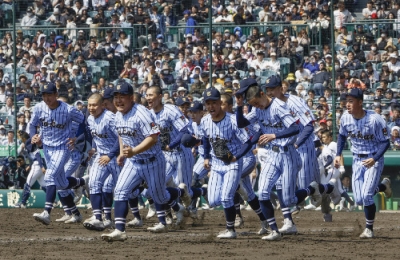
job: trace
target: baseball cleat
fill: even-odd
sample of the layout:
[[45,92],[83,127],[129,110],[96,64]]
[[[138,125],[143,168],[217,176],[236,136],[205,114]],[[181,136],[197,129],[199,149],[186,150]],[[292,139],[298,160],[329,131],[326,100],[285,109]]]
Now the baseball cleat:
[[156,213],[155,204],[153,203],[154,204],[149,204],[149,209],[147,214],[146,219],[149,219],[153,217],[153,215],[154,217]]
[[161,224],[163,223],[158,223],[156,224],[152,227],[148,227],[147,230],[154,233],[164,233],[168,232],[167,227],[168,226]]
[[192,219],[198,219],[198,215],[197,208],[194,208],[189,210],[189,214]]
[[178,204],[179,206],[179,211],[175,212],[176,217],[176,221],[175,225],[179,225],[183,222],[184,218],[184,211],[186,210],[182,205]]
[[86,221],[83,224],[84,227],[89,230],[103,231],[105,229],[104,224],[101,220],[95,219],[94,220]]
[[338,211],[345,212],[349,210],[344,206],[344,204],[346,199],[344,198],[345,197],[341,198],[339,205],[339,207]]
[[230,229],[227,229],[219,233],[219,236],[218,234],[217,238],[224,239],[233,239],[237,238],[237,235],[235,231]]
[[293,234],[297,234],[297,229],[295,225],[295,223],[294,225],[291,219],[285,218],[284,220],[284,224],[280,230],[279,228],[279,232],[282,234],[286,234],[289,235]]
[[179,188],[184,190],[184,194],[182,196],[181,194],[181,199],[183,203],[183,204],[186,208],[189,207],[190,207],[191,201],[190,195],[187,185],[183,183],[182,183],[178,186]]
[[12,207],[17,208],[26,208],[26,205],[21,202],[20,202],[16,204]]
[[306,206],[303,208],[306,210],[314,210],[317,208],[312,204],[310,204]]
[[323,219],[324,217],[324,222],[332,222],[332,215],[328,213],[329,214],[324,214]]
[[68,224],[78,223],[82,222],[83,217],[80,214],[78,215],[73,214],[70,219],[67,220],[63,223]]
[[301,210],[301,207],[297,205],[293,207],[290,211],[291,214],[294,215],[299,214]]
[[64,222],[70,219],[72,216],[67,214],[64,214],[61,218],[54,220],[57,222]]
[[336,205],[340,203],[341,199],[341,195],[336,187],[336,181],[335,179],[331,179],[328,183],[332,185],[334,187],[333,191],[329,194],[331,200],[334,205]]
[[85,219],[84,223],[86,223],[96,219],[95,215],[93,215],[89,218]]
[[126,232],[125,231],[123,232],[119,230],[115,229],[114,231],[108,234],[102,234],[101,237],[104,241],[110,242],[117,241],[123,241],[127,240]]
[[374,236],[374,232],[370,229],[366,228],[360,236],[360,238],[373,238]]
[[391,182],[389,178],[384,178],[381,183],[384,185],[385,185],[386,188],[384,192],[386,198],[391,198],[392,196]]
[[105,228],[112,228],[113,226],[113,221],[109,219],[104,219],[103,222]]
[[135,217],[134,219],[127,223],[127,226],[130,227],[141,227],[143,226],[143,222],[142,220]]
[[268,235],[261,238],[262,240],[273,241],[277,241],[282,239],[282,234],[275,230],[271,230],[273,231]]
[[357,209],[357,206],[355,205],[351,205],[349,209],[349,212],[353,211]]
[[167,215],[166,218],[166,224],[168,225],[172,225],[173,221],[172,217],[171,217]]
[[265,220],[266,221],[261,221],[261,229],[256,233],[259,235],[263,235],[268,234],[271,232],[267,229],[269,228],[268,222]]
[[244,226],[244,222],[243,218],[238,215],[236,215],[234,226],[236,228],[242,228]]
[[314,187],[314,193],[310,196],[310,200],[312,204],[316,207],[320,206],[322,201],[322,197],[319,190],[319,184],[317,182],[313,181],[310,185],[313,189]]
[[41,224],[49,225],[50,223],[51,222],[49,213],[45,210],[41,213],[37,213],[33,214],[33,218],[34,217],[36,221],[43,223]]

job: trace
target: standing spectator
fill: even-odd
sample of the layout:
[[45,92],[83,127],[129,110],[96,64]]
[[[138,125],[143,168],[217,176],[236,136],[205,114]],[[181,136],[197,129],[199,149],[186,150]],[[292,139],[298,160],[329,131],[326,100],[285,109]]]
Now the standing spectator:
[[373,7],[374,3],[372,2],[368,2],[367,5],[367,7],[362,10],[362,14],[365,20],[366,19],[371,19],[371,15],[376,12],[375,8]]
[[345,23],[349,23],[354,21],[355,20],[352,16],[350,12],[346,9],[345,10],[345,6],[343,2],[339,2],[338,6],[338,10],[335,10],[334,13],[334,17],[335,31],[336,29],[335,35],[336,37],[339,33],[339,30],[342,28]]
[[244,14],[244,9],[241,5],[239,8],[238,6],[237,13],[234,15],[233,20],[234,24],[237,25],[241,25],[246,24],[246,20],[244,18],[245,12]]
[[186,23],[187,28],[185,30],[185,35],[191,34],[192,35],[194,34],[195,26],[198,24],[190,14],[192,13],[188,10],[187,10],[183,12],[184,18],[184,19]]

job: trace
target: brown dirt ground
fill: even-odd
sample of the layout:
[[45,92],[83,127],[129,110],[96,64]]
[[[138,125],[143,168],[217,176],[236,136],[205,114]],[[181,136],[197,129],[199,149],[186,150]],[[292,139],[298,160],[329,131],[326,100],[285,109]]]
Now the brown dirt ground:
[[[151,234],[146,231],[146,227],[156,222],[155,218],[145,222],[144,228],[138,229],[127,229],[128,240],[124,242],[107,243],[100,239],[101,232],[88,231],[80,224],[67,225],[54,222],[63,213],[61,209],[53,210],[51,225],[45,226],[33,220],[32,214],[41,210],[35,209],[1,209],[0,214],[0,259],[116,259],[238,259],[242,260],[249,259],[363,259],[396,259],[398,255],[397,251],[400,244],[400,235],[399,214],[390,214],[378,213],[376,218],[375,233],[377,238],[370,240],[360,240],[358,236],[364,228],[364,217],[362,212],[352,213],[340,212],[334,214],[334,223],[323,223],[321,212],[309,212],[303,211],[298,215],[294,216],[299,231],[298,235],[286,236],[280,241],[269,242],[263,241],[255,233],[259,228],[259,222],[254,212],[244,211],[245,227],[237,230],[239,237],[235,240],[217,240],[216,235],[219,231],[224,230],[224,222],[223,211],[198,211],[203,217],[202,223],[192,225],[192,220],[188,219],[182,230],[174,230],[164,234]],[[282,221],[281,212],[276,212],[277,222],[281,225]],[[91,213],[89,210],[81,210],[85,217],[89,217]],[[147,213],[143,209],[142,216]],[[128,221],[133,217],[129,214]]]

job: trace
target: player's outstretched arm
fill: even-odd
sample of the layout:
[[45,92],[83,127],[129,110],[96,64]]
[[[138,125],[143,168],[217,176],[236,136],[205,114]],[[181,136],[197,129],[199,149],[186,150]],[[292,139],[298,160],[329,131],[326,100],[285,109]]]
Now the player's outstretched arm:
[[145,151],[149,149],[157,143],[158,139],[158,134],[152,134],[144,139],[140,144],[135,147],[124,147],[123,150],[123,155],[128,158],[130,158]]

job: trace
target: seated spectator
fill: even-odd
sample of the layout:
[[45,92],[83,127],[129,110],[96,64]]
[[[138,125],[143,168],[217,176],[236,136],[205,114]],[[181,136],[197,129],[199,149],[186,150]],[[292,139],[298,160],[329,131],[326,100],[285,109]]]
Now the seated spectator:
[[23,102],[24,100],[24,106],[23,106],[19,109],[19,113],[25,113],[25,111],[28,111],[33,112],[33,107],[31,105],[31,101],[32,101],[30,96],[29,95],[25,95]]
[[311,56],[310,58],[305,58],[305,61],[303,65],[304,68],[309,70],[311,74],[315,74],[319,69],[319,65],[316,61],[316,60],[315,56]]
[[389,62],[390,60],[390,55],[392,54],[397,56],[397,47],[392,45],[393,44],[388,44],[385,48],[385,52],[381,54],[381,60],[384,62]]
[[391,148],[394,150],[399,150],[400,148],[400,127],[398,126],[393,126],[391,129]]
[[296,81],[297,82],[303,82],[310,81],[311,79],[311,72],[307,69],[300,65],[297,69],[295,73]]
[[336,41],[335,43],[344,47],[352,46],[353,42],[353,36],[351,33],[349,34],[346,27],[344,25],[340,30],[341,33],[337,36]]
[[395,75],[400,69],[400,61],[399,63],[397,54],[392,53],[389,57],[390,59],[391,60],[387,63],[389,71],[394,73]]
[[277,60],[277,54],[275,52],[271,52],[273,53],[270,53],[270,58],[271,58],[267,63],[266,69],[269,70],[275,71],[279,76],[280,72],[280,62],[281,61]]
[[313,90],[315,91],[315,95],[320,96],[322,96],[324,92],[326,87],[327,87],[330,80],[330,76],[326,69],[327,68],[323,68],[319,71],[317,71],[311,81],[313,84]]
[[344,68],[350,70],[356,70],[361,68],[361,64],[359,60],[355,58],[355,56],[353,52],[351,51],[349,51],[347,55],[347,61],[342,64],[342,68]]
[[40,20],[44,20],[46,17],[46,10],[44,5],[43,4],[43,0],[37,0],[33,2],[33,7],[32,11],[36,17]]
[[214,20],[215,23],[228,22],[233,22],[233,18],[231,14],[230,15],[228,11],[225,7],[222,11],[222,14],[215,19]]
[[124,68],[120,74],[119,77],[122,78],[127,78],[132,79],[134,77],[138,75],[137,69],[136,68],[132,68],[132,63],[130,59],[127,59],[124,64]]
[[387,45],[389,44],[393,46],[393,42],[392,38],[387,36],[387,32],[386,31],[382,31],[380,36],[376,41],[378,48],[378,50],[384,50]]
[[24,27],[29,27],[37,25],[38,21],[39,21],[37,16],[33,13],[33,9],[30,7],[28,7],[26,15],[22,18],[21,22],[21,26]]
[[393,74],[389,69],[388,63],[383,63],[381,72],[379,76],[379,81],[385,80],[390,83],[393,82],[394,82],[395,78]]
[[15,109],[13,99],[10,97],[9,96],[6,100],[6,102],[4,106],[0,109],[0,113],[6,114],[9,115],[15,115]]
[[364,51],[362,51],[360,47],[360,43],[357,42],[353,44],[352,49],[351,51],[354,52],[355,58],[356,59],[357,59],[361,62],[366,62],[366,59]]
[[366,56],[366,61],[368,61],[376,63],[380,63],[381,61],[381,56],[378,50],[376,42],[371,45],[371,50]]
[[366,84],[359,79],[357,78],[351,78],[348,85],[347,86],[348,89],[355,88],[359,88],[363,90],[363,91],[367,89]]

